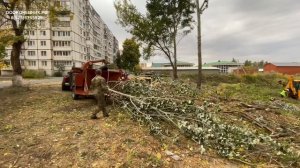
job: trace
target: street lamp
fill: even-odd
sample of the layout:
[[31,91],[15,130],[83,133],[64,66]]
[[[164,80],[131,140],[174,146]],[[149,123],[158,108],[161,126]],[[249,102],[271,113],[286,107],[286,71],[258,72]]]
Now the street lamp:
[[203,79],[202,70],[202,52],[201,35],[201,16],[205,10],[206,9],[208,8],[208,0],[204,0],[200,8],[199,0],[196,0],[197,14],[198,30],[198,75],[197,88],[201,89],[202,77]]

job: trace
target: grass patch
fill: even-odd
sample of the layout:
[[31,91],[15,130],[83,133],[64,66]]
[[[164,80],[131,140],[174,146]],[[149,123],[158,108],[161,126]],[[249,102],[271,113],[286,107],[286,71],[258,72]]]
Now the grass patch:
[[[208,83],[214,86],[215,86],[221,83],[232,83],[230,84],[236,83],[240,83],[241,81],[241,77],[236,75],[230,74],[211,74],[205,75],[204,73],[203,78],[203,83]],[[185,75],[182,75],[181,78],[185,80],[186,79],[188,79],[196,83],[198,79],[198,76],[193,74],[189,74]]]
[[39,70],[25,70],[23,73],[23,78],[29,78],[38,79],[45,78],[46,76],[46,75],[45,71]]
[[276,88],[274,88],[263,86],[258,86],[254,84],[246,84],[242,85],[242,88],[239,96],[247,101],[254,101],[252,100],[261,101],[269,101],[273,98],[279,97],[280,96],[279,93],[281,90],[280,86]]
[[[257,74],[245,75],[225,74],[210,74],[208,75],[203,75],[203,82],[204,84],[208,84],[214,86],[216,86],[222,83],[233,84],[241,83],[250,84],[254,84],[257,86],[266,86],[276,88],[278,87],[278,81],[281,80],[285,82],[289,81],[288,80],[288,76],[287,75],[275,74]],[[183,74],[182,79],[186,80],[188,79],[194,82],[197,82],[198,76],[196,75],[184,75]]]

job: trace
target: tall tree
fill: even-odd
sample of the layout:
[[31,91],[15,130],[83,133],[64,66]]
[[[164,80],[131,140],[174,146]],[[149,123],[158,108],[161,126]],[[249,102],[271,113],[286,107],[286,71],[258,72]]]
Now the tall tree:
[[121,56],[120,51],[118,51],[116,57],[115,61],[114,59],[114,64],[117,65],[118,68],[122,68],[121,61]]
[[198,75],[197,88],[200,89],[201,87],[203,75],[202,72],[202,44],[201,37],[202,39],[201,30],[201,15],[203,14],[204,10],[208,8],[208,0],[204,0],[204,1],[200,7],[200,5],[199,0],[196,0],[197,16],[197,30],[198,38],[197,36],[198,42]]
[[124,27],[139,41],[143,42],[143,49],[145,58],[152,56],[155,51],[159,51],[163,52],[168,59],[173,69],[173,78],[176,79],[178,78],[177,71],[177,46],[180,40],[177,40],[186,35],[190,32],[192,28],[191,24],[193,20],[192,15],[194,12],[195,5],[189,0],[167,0],[163,1],[159,0],[148,0],[146,6],[147,11],[145,15],[142,15],[131,2],[130,0],[117,0],[115,3],[115,7],[117,12],[118,18],[119,23]]
[[244,64],[244,66],[252,66],[252,61],[248,60],[246,60]]
[[260,68],[263,68],[265,64],[264,60],[261,60],[258,64],[259,69]]
[[127,69],[128,70],[132,72],[135,72],[136,69],[135,69],[139,63],[139,60],[141,56],[141,54],[139,50],[140,46],[134,39],[126,39],[123,44],[123,52],[121,57],[120,58],[120,64],[121,68]]
[[[41,0],[0,0],[0,25],[1,27],[6,24],[9,24],[11,28],[8,28],[14,33],[14,39],[12,43],[12,48],[10,61],[13,69],[13,78],[12,80],[13,86],[22,86],[22,70],[20,60],[20,56],[21,50],[23,45],[26,40],[25,33],[26,29],[34,29],[39,25],[40,19],[31,19],[34,18],[38,18],[43,17],[48,19],[52,22],[56,21],[55,19],[59,15],[65,14],[65,15],[70,13],[64,13],[60,11],[66,11],[66,9],[60,6],[59,1],[55,1],[49,2]],[[22,12],[18,14],[13,11]],[[47,11],[46,14],[42,12]]]
[[232,60],[232,62],[237,63],[237,61],[234,57]]

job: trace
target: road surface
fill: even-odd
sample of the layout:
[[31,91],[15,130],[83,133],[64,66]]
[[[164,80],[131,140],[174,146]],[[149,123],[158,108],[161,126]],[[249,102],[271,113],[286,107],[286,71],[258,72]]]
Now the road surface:
[[[61,84],[62,78],[63,77],[47,77],[49,78],[41,79],[24,79],[24,81],[23,81],[25,85],[30,85],[28,86],[35,85],[56,85]],[[0,77],[0,89],[3,88],[10,87],[12,85],[11,78],[5,77]]]

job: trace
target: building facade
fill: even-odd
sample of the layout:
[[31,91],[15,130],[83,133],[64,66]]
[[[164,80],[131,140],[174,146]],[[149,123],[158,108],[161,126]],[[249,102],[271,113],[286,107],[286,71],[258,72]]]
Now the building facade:
[[232,73],[233,71],[234,70],[239,68],[244,65],[243,64],[235,62],[227,61],[217,61],[219,62],[206,63],[202,66],[205,67],[214,67],[219,68],[220,72],[220,73],[225,74]]
[[[57,69],[57,65],[64,65],[66,71],[70,70],[73,66],[80,67],[85,62],[91,60],[106,59],[110,62],[113,61],[119,49],[118,41],[98,14],[88,0],[59,0],[54,2],[61,4],[59,5],[64,8],[65,11],[69,11],[70,15],[62,15],[58,17],[56,22],[51,22],[47,19],[38,21],[36,26],[26,28],[25,36],[27,40],[23,45],[20,58],[22,67],[23,69],[44,70],[48,75],[52,75]],[[6,60],[9,62],[12,48],[7,48],[7,55]]]
[[[181,61],[177,61],[177,67],[192,67],[195,65],[193,63],[183,62]],[[165,62],[167,63],[152,63],[152,67],[172,67],[171,63],[169,62]]]
[[267,63],[264,67],[264,72],[267,73],[280,73],[284,74],[293,75],[300,74],[300,63]]
[[[142,68],[142,72],[145,73],[152,73],[157,75],[168,76],[173,76],[173,71],[172,67],[144,67],[146,68]],[[178,67],[177,69],[177,73],[179,76],[186,75],[197,75],[198,73],[198,67]],[[219,68],[213,67],[203,67],[202,69],[202,73],[206,75],[215,74],[219,74],[220,72]]]

